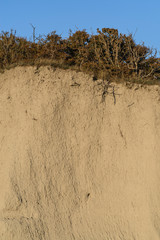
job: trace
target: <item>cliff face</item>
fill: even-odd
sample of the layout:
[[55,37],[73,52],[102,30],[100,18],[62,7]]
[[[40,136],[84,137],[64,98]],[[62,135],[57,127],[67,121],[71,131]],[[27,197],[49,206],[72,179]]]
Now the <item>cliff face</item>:
[[43,67],[37,70],[32,67],[17,67],[0,75],[0,216],[0,239],[5,240],[75,240],[109,240],[113,239],[120,240],[160,240],[160,87],[154,86],[143,88],[134,87],[130,89],[123,85],[113,84],[107,89],[100,80],[94,82],[91,78],[84,74],[66,70],[53,70],[48,67]]

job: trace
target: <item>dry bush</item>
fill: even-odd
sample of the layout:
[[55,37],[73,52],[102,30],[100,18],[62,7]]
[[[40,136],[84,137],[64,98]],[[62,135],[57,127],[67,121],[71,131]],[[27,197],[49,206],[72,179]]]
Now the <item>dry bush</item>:
[[106,79],[124,78],[129,80],[154,83],[154,81],[160,78],[160,62],[158,58],[156,58],[156,52],[142,44],[136,44],[131,34],[127,36],[124,34],[119,34],[117,29],[104,28],[101,30],[97,29],[97,34],[93,35],[88,34],[85,30],[73,32],[70,32],[69,38],[64,39],[54,31],[46,36],[36,38],[36,41],[31,42],[24,38],[16,36],[16,32],[2,32],[0,35],[0,69],[6,69],[9,65],[28,64],[33,64],[49,62],[53,62],[54,65],[61,67],[68,67],[72,68],[74,67],[82,71],[93,73],[97,78],[100,77]]

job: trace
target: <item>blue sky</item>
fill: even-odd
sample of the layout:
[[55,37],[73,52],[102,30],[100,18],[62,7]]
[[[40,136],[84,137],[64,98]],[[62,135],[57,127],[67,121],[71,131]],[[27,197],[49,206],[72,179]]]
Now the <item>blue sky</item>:
[[120,33],[128,34],[130,33],[135,34],[135,39],[137,43],[144,42],[146,46],[157,48],[160,52],[160,0],[136,0],[132,1],[128,0],[77,0],[79,1],[73,0],[32,0],[2,0],[1,3],[0,26],[0,30],[8,31],[12,29],[17,31],[17,35],[20,35],[29,39],[32,35],[32,28],[30,23],[36,26],[36,32],[37,36],[40,34],[46,34],[55,30],[64,37],[68,36],[69,29],[76,30],[76,26],[79,30],[85,29],[89,32],[95,33],[97,28],[109,27],[118,29]]

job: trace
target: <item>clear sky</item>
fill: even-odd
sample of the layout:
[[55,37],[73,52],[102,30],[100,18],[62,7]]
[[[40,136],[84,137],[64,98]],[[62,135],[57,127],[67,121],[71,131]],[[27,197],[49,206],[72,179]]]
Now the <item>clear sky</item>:
[[68,36],[69,29],[76,30],[77,27],[79,30],[85,29],[89,32],[95,33],[97,28],[109,27],[118,29],[120,33],[128,34],[130,33],[135,34],[135,39],[137,43],[144,42],[146,46],[157,48],[160,52],[160,0],[83,0],[19,0],[2,0],[0,6],[1,11],[0,16],[0,30],[7,31],[11,29],[16,30],[17,34],[30,39],[32,35],[32,28],[30,23],[36,27],[36,36],[48,33],[55,30],[64,37]]

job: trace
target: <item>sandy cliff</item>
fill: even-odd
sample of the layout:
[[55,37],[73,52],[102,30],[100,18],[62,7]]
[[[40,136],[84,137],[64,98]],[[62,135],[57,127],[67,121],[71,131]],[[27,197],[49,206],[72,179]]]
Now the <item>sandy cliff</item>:
[[[130,89],[123,85],[113,85],[106,90],[100,80],[94,82],[91,77],[84,74],[66,70],[54,70],[49,67],[43,67],[39,69],[31,67],[17,67],[0,75],[0,239],[5,240],[113,240],[160,240],[160,86],[154,86],[143,88],[135,86]],[[108,90],[110,94],[103,94]]]

